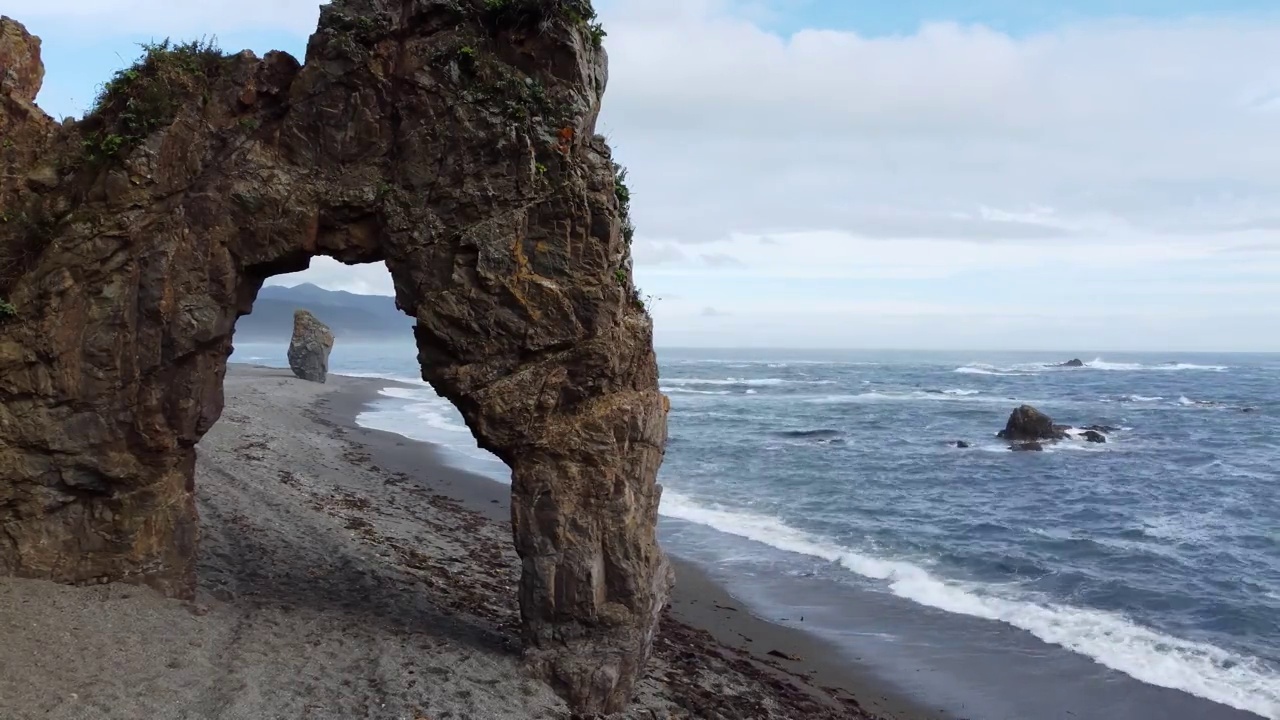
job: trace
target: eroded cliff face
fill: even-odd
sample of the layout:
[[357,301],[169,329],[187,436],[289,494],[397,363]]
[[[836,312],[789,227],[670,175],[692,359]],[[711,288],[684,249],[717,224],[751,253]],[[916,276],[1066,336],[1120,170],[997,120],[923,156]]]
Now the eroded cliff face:
[[11,19],[0,20],[0,83],[0,296],[13,310],[0,313],[0,573],[78,583],[120,580],[145,583],[178,597],[191,594],[198,529],[193,499],[194,446],[222,412],[222,385],[235,319],[249,310],[264,278],[302,269],[319,253],[350,263],[385,261],[394,278],[398,305],[417,319],[415,334],[423,377],[459,407],[479,442],[511,465],[513,537],[523,565],[520,599],[528,662],[580,711],[614,711],[625,705],[648,654],[672,576],[654,536],[667,407],[658,391],[650,318],[636,299],[610,151],[594,126],[606,80],[606,61],[587,0],[337,0],[324,8],[303,65],[284,53],[224,55],[199,45],[152,47],[143,62],[111,79],[96,109],[80,122],[56,124],[33,105],[42,77],[38,42]]

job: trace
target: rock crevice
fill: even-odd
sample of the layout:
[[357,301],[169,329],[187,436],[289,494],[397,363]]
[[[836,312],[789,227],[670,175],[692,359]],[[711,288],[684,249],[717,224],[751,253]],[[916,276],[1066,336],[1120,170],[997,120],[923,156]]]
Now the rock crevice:
[[0,20],[0,163],[0,573],[78,583],[118,580],[145,583],[177,597],[192,593],[197,535],[193,479],[196,444],[222,413],[222,382],[236,317],[248,313],[265,278],[305,268],[316,254],[349,263],[386,261],[401,309],[413,317],[422,377],[458,406],[477,439],[511,466],[513,535],[523,565],[520,597],[527,660],[581,712],[611,712],[625,705],[644,666],[672,575],[654,536],[668,405],[658,390],[651,323],[631,280],[626,194],[595,123],[607,78],[606,62],[586,1],[512,0],[522,11],[510,17],[477,0],[337,0],[325,6],[303,64],[284,53],[226,55],[201,44],[151,46],[140,63],[117,74],[84,120],[56,123],[33,104],[43,76],[38,41],[11,19]]

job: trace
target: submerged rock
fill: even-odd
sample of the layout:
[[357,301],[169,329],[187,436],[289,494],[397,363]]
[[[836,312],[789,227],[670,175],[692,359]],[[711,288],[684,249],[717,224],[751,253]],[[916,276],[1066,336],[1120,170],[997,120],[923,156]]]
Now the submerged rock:
[[296,376],[302,379],[322,383],[326,382],[328,359],[334,343],[334,337],[330,329],[307,310],[300,309],[295,311],[293,335],[288,350],[288,359],[291,369]]
[[1030,405],[1021,405],[1013,411],[1008,419],[1005,428],[997,433],[997,437],[1014,442],[1021,442],[1062,439],[1067,437],[1065,426],[1055,425],[1051,418]]
[[1033,441],[1014,443],[1010,449],[1014,451],[1031,451],[1040,452],[1044,450],[1042,443]]
[[1107,441],[1105,435],[1098,431],[1089,429],[1084,431],[1081,435],[1081,438],[1089,442],[1100,443],[1106,443]]
[[961,440],[956,440],[958,441],[953,441],[949,444],[953,447],[960,449],[970,448],[971,444],[969,442]]

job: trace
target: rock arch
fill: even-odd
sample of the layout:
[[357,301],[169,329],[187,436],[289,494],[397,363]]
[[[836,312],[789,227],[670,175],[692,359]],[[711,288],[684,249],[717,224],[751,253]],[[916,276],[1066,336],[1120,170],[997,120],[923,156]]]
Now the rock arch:
[[38,42],[13,20],[0,19],[0,159],[0,417],[0,573],[73,583],[142,582],[176,597],[192,593],[197,533],[193,480],[196,443],[218,418],[235,319],[249,310],[266,277],[302,269],[321,253],[348,263],[384,261],[394,278],[398,306],[417,318],[415,336],[424,378],[459,407],[480,444],[513,468],[512,534],[523,564],[519,598],[529,663],[580,711],[614,711],[625,705],[642,670],[672,578],[655,536],[659,468],[666,436],[666,405],[658,390],[651,322],[631,282],[628,223],[606,142],[593,131],[607,72],[588,0],[337,0],[324,8],[302,65],[285,53],[222,55],[200,45],[152,47],[143,62],[109,82],[97,107],[83,121],[55,123],[33,104],[43,76]]

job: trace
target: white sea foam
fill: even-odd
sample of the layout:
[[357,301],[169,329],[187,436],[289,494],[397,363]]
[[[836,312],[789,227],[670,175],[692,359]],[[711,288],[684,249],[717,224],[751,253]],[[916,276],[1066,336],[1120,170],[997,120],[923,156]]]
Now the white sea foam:
[[1021,363],[1006,365],[994,365],[983,363],[972,363],[955,369],[954,372],[967,374],[1005,376],[1033,375],[1051,371],[1076,372],[1084,370],[1157,372],[1162,371],[1227,371],[1230,367],[1218,365],[1203,365],[1177,362],[1154,364],[1111,362],[1097,358],[1078,367],[1066,366],[1056,362],[1034,363]]
[[659,388],[661,392],[672,394],[718,395],[728,395],[733,393],[729,390],[719,390],[715,391],[707,390],[699,390],[686,388],[663,386]]
[[752,386],[760,387],[765,386],[777,386],[793,384],[806,385],[823,385],[834,384],[834,381],[828,380],[811,381],[805,380],[792,380],[776,378],[662,378],[661,382],[668,385],[719,385]]
[[1123,396],[1123,400],[1131,402],[1157,402],[1163,400],[1164,398],[1160,396],[1145,396],[1134,394]]
[[954,369],[954,372],[964,374],[999,376],[1023,376],[1035,373],[1029,372],[1019,371],[1012,369],[1002,369],[987,365],[974,364]]
[[1187,370],[1196,371],[1226,371],[1230,367],[1218,365],[1204,365],[1174,362],[1150,365],[1139,363],[1126,363],[1108,362],[1098,358],[1085,364],[1086,367],[1098,370],[1125,371],[1182,371]]
[[1209,401],[1195,400],[1181,395],[1178,400],[1179,405],[1191,407],[1223,407],[1223,403],[1216,401]]
[[967,391],[951,391],[931,392],[921,391],[899,392],[886,392],[871,391],[855,394],[837,394],[808,398],[803,402],[819,404],[862,404],[888,402],[910,402],[919,401],[1005,403],[1009,402],[1007,398],[981,396],[975,392]]
[[405,384],[430,387],[430,384],[420,378],[382,373],[354,372],[342,372],[341,374],[348,377],[365,378],[383,379]]
[[1046,602],[1029,594],[1013,596],[1011,587],[989,587],[940,579],[914,563],[873,557],[789,526],[774,517],[702,505],[668,488],[661,499],[661,515],[692,522],[789,552],[825,559],[863,577],[883,582],[888,590],[899,597],[950,612],[1002,622],[1025,630],[1047,643],[1059,645],[1149,684],[1176,689],[1274,720],[1280,720],[1280,675],[1257,660],[1210,645],[1169,636],[1137,624],[1119,614]]
[[[434,391],[427,391],[392,387],[380,390],[378,394],[391,398],[410,401],[406,409],[414,414],[430,427],[444,431],[471,435],[471,431],[461,420],[461,416],[448,400],[434,395]],[[428,392],[433,393],[429,398]]]
[[1142,533],[1149,537],[1170,542],[1194,544],[1208,544],[1212,542],[1215,526],[1219,521],[1215,514],[1186,512],[1169,515],[1164,515],[1142,518]]

